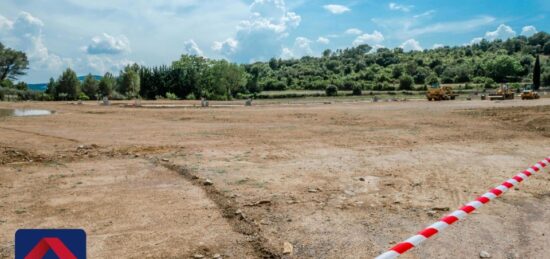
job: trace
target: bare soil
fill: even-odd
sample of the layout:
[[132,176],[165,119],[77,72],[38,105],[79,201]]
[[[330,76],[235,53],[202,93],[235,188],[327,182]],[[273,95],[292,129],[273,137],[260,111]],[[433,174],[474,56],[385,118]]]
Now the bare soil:
[[[295,101],[283,103],[270,102],[246,108],[241,102],[224,103],[220,107],[198,108],[194,102],[152,102],[141,108],[116,105],[105,107],[93,102],[77,105],[65,103],[0,103],[0,108],[38,108],[56,110],[53,116],[0,119],[0,258],[13,258],[15,231],[20,228],[82,228],[88,233],[89,258],[192,258],[196,256],[230,258],[372,258],[453,210],[550,154],[550,98],[531,101],[462,101],[433,103],[422,101],[371,103],[367,102],[316,103]],[[402,258],[478,258],[480,251],[487,251],[495,258],[543,258],[550,253],[550,174],[543,172],[407,254]],[[283,242],[293,244],[293,254],[283,254]]]

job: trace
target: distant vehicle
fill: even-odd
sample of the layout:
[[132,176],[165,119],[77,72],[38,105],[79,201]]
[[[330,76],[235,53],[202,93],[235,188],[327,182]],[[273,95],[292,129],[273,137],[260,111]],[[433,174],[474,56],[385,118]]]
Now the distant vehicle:
[[521,99],[524,100],[528,100],[539,99],[540,97],[538,93],[539,92],[534,91],[532,87],[533,86],[528,86],[522,91],[521,95]]
[[492,94],[491,93],[488,97],[489,100],[511,100],[515,99],[515,95],[514,91],[507,86],[508,85],[503,85],[498,89],[496,93]]
[[440,87],[440,85],[438,84],[433,84],[430,89],[429,87],[426,93],[426,96],[429,101],[436,101],[451,100],[455,100],[458,95],[454,93],[452,88],[448,86]]

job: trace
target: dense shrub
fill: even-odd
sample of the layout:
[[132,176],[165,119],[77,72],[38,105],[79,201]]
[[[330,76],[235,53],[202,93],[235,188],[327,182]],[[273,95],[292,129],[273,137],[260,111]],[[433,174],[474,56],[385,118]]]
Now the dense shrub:
[[546,86],[550,86],[550,71],[548,71],[544,73],[541,78],[542,84],[542,85]]
[[81,92],[80,94],[79,92],[78,100],[86,101],[91,99],[85,94],[85,93]]
[[338,88],[334,85],[329,85],[326,89],[325,91],[327,96],[337,96],[338,92]]
[[414,82],[412,77],[408,75],[404,75],[400,77],[399,82],[399,90],[412,90]]
[[352,92],[353,95],[356,96],[361,96],[362,94],[362,88],[359,86],[354,86]]
[[128,98],[125,95],[121,94],[117,91],[112,91],[111,94],[110,99],[115,100],[125,100]]
[[178,100],[178,99],[177,95],[173,93],[167,92],[166,95],[166,99],[173,100]]
[[346,81],[346,83],[345,81],[341,87],[342,90],[353,90],[355,89],[356,83],[352,81]]

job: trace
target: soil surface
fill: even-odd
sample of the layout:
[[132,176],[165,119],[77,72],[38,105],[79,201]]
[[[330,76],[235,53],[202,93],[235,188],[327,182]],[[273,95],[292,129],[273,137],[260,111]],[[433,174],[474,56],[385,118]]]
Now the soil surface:
[[[88,254],[90,258],[372,258],[536,162],[550,155],[550,98],[531,101],[459,101],[434,103],[425,101],[391,102],[357,102],[317,103],[294,101],[283,103],[270,102],[248,107],[240,102],[229,102],[217,107],[198,108],[196,102],[148,102],[146,107],[132,107],[130,102],[105,107],[91,101],[80,105],[68,103],[0,103],[0,108],[30,108],[55,110],[54,115],[38,117],[1,117],[0,123],[0,258],[13,258],[15,230],[22,228],[83,228],[88,234]],[[480,251],[486,251],[494,258],[544,258],[550,251],[550,175],[545,170],[407,254],[401,258],[479,258]]]

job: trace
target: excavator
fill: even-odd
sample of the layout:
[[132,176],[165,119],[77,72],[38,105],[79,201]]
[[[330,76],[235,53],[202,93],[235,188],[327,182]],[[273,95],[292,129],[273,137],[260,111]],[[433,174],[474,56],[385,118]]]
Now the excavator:
[[490,94],[488,97],[489,100],[511,100],[515,99],[515,94],[513,90],[506,85],[502,85],[494,94]]
[[426,96],[429,101],[436,101],[451,100],[455,100],[458,95],[454,93],[452,88],[448,86],[444,86],[442,87],[438,84],[434,84],[431,86],[432,87],[427,89]]

